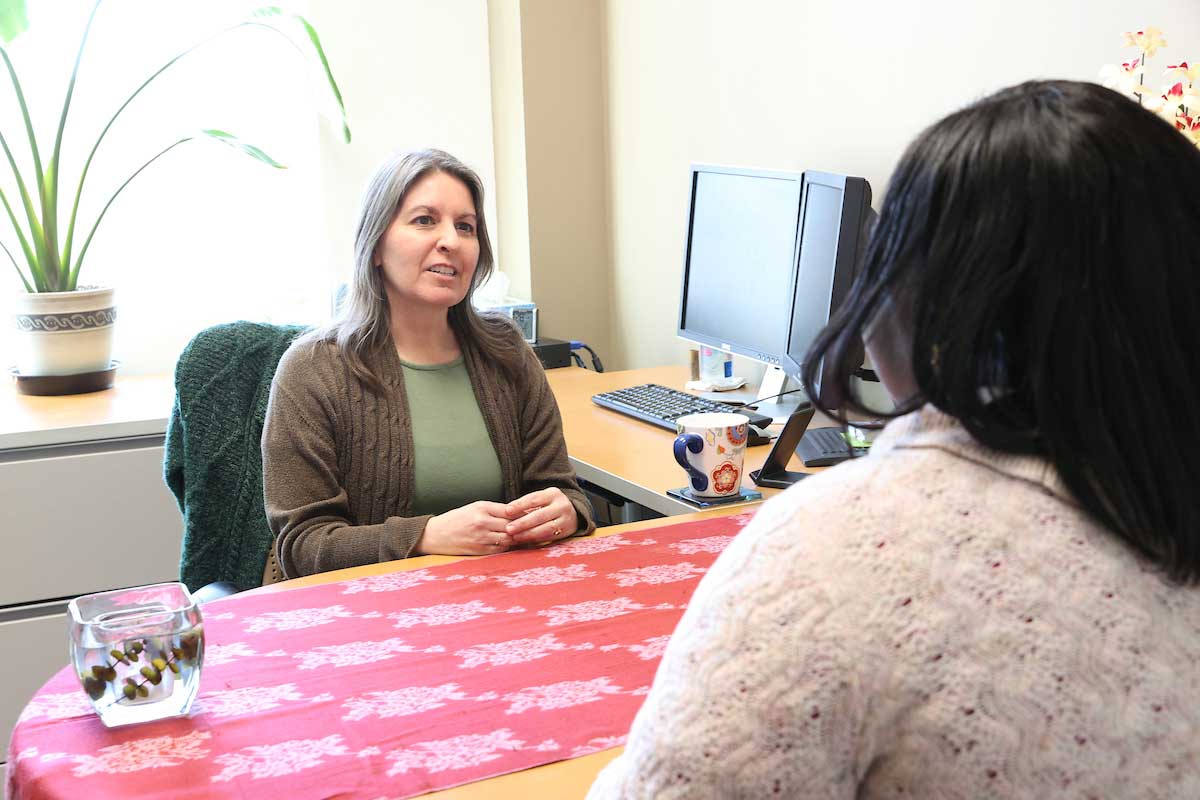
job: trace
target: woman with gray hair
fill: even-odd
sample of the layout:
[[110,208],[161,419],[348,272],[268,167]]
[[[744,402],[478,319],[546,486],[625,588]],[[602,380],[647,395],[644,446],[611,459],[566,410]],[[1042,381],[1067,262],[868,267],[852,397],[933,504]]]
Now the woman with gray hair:
[[285,578],[424,554],[490,555],[517,546],[542,544],[594,529],[590,508],[568,462],[558,409],[539,361],[508,319],[479,315],[471,304],[472,291],[492,273],[493,258],[484,217],[482,184],[477,174],[445,151],[427,150],[391,158],[372,178],[364,196],[356,234],[353,280],[337,321],[298,340],[281,359],[272,387],[262,442],[266,512],[276,539],[274,552]]

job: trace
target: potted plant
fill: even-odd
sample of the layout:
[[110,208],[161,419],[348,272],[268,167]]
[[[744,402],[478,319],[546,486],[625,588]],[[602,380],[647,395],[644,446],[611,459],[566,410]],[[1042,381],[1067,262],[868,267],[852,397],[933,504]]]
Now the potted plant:
[[[93,236],[114,200],[136,176],[175,147],[195,139],[224,144],[270,167],[284,168],[261,149],[221,130],[207,129],[182,137],[154,154],[118,186],[92,221],[79,219],[78,210],[92,161],[111,126],[146,87],[179,60],[216,36],[200,41],[171,58],[134,90],[99,132],[72,185],[65,182],[61,170],[60,153],[79,68],[89,32],[102,0],[97,0],[86,23],[64,98],[51,147],[39,148],[20,81],[6,46],[27,28],[26,0],[0,0],[0,57],[21,113],[22,132],[0,125],[0,147],[15,180],[16,193],[7,196],[0,188],[0,203],[16,237],[16,253],[0,240],[0,247],[18,273],[24,290],[17,300],[16,320],[19,331],[17,373],[19,389],[41,393],[68,393],[104,388],[112,382],[112,329],[115,319],[112,288],[84,286],[78,280]],[[245,26],[268,30],[284,37],[303,54],[317,58],[339,111],[344,142],[351,141],[343,101],[315,28],[304,18],[269,6],[255,11],[249,18],[219,32],[216,37]],[[23,132],[31,157],[32,173],[23,174],[11,150]],[[281,26],[290,25],[302,32],[299,45]],[[77,376],[71,380],[46,376]],[[20,387],[25,378],[30,386]]]

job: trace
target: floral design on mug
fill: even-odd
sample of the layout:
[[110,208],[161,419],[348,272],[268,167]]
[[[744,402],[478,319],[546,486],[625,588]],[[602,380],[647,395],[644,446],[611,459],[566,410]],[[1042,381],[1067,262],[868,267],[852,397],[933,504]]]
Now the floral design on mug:
[[739,471],[731,462],[725,461],[713,470],[712,475],[714,491],[720,494],[727,494],[733,491],[737,487],[739,478]]
[[712,428],[705,431],[705,438],[708,445],[712,446],[716,446],[716,441],[715,434]]
[[746,442],[748,433],[747,424],[741,424],[727,428],[727,436],[730,442],[734,445],[740,445]]

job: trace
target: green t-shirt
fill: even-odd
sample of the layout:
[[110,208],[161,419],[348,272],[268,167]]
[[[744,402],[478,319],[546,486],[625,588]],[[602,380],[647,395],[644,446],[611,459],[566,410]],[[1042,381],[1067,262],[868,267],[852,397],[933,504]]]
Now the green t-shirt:
[[414,515],[439,514],[478,500],[500,501],[504,495],[500,464],[476,400],[462,357],[450,363],[437,365],[418,365],[401,360],[411,420],[414,445],[414,488],[413,509]]

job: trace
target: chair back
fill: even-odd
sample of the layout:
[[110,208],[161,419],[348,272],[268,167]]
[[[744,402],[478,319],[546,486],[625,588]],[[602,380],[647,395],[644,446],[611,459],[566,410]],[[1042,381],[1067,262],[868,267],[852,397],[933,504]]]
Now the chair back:
[[297,336],[306,330],[303,326],[284,326],[240,321],[211,327],[197,334],[182,352],[175,370],[176,397],[168,425],[163,474],[183,513],[184,528],[179,579],[194,591],[214,581],[230,581],[241,590],[260,586],[273,536],[266,520],[263,498],[261,437],[272,380],[280,358]]

